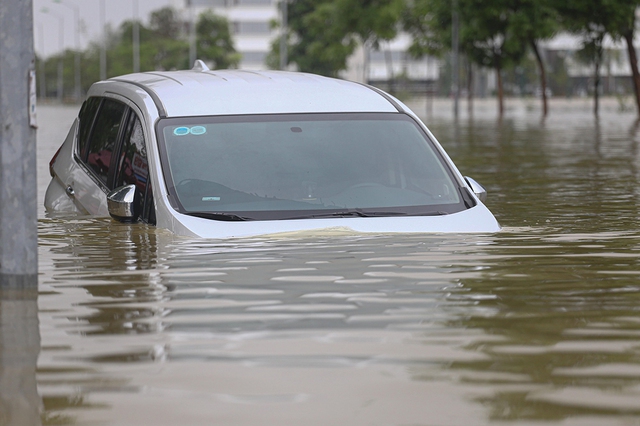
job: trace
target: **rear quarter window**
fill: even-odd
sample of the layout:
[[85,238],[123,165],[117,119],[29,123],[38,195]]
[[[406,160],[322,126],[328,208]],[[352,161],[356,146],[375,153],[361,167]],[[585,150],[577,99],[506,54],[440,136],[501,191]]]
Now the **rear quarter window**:
[[77,142],[77,154],[82,160],[86,160],[88,141],[90,133],[96,113],[100,105],[101,98],[97,97],[91,97],[85,101],[79,113],[78,119],[79,125]]
[[110,99],[104,99],[98,111],[93,128],[88,141],[88,151],[86,159],[86,163],[102,183],[107,184],[113,156],[121,129],[123,118],[127,108],[123,103]]

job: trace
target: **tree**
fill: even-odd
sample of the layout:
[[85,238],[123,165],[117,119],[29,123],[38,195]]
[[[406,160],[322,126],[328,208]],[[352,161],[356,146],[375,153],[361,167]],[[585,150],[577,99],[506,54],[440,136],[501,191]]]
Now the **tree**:
[[459,0],[460,10],[460,21],[465,23],[461,28],[461,38],[471,45],[468,54],[471,59],[479,65],[494,68],[496,75],[496,82],[499,114],[502,116],[504,112],[504,91],[502,81],[502,72],[506,67],[518,64],[526,52],[526,42],[521,33],[516,30],[514,21],[509,11],[510,0],[492,0],[492,5],[482,0]]
[[[402,20],[404,28],[412,37],[412,43],[409,47],[408,52],[413,58],[420,58],[429,55],[445,59],[445,55],[451,52],[452,42],[452,28],[453,2],[449,0],[415,0],[408,2]],[[467,40],[459,40],[459,50],[466,58],[468,107],[471,114],[472,109],[473,91],[472,83],[473,79],[473,67],[468,54],[471,47]],[[450,81],[445,77],[441,79],[445,87],[450,87]],[[448,66],[453,64],[446,62]],[[464,25],[464,21],[459,24]]]
[[[518,10],[518,5],[527,0],[518,1],[514,0],[458,0],[459,30],[459,49],[469,59],[480,66],[494,68],[496,75],[496,81],[499,115],[504,113],[504,95],[502,73],[506,67],[518,64],[526,52],[526,38],[524,33],[517,28],[519,20],[514,18],[514,10]],[[450,49],[452,37],[452,2],[448,0],[415,0],[409,4],[404,19],[405,29],[413,35],[414,41],[409,50],[414,56],[429,54],[442,55]]]
[[397,36],[398,24],[400,21],[405,5],[404,0],[335,0],[341,21],[341,23],[349,36],[356,36],[359,40],[361,44],[368,44],[377,48],[380,41],[393,39]]
[[[288,5],[288,32],[287,37],[288,53],[287,58],[289,63],[295,63],[300,71],[311,72],[335,77],[341,71],[346,69],[348,57],[353,54],[358,45],[365,44],[377,47],[380,41],[393,39],[397,34],[397,27],[404,4],[403,0],[298,0]],[[273,67],[279,62],[279,40],[275,40],[268,59],[268,64]]]
[[546,70],[538,44],[540,40],[551,38],[559,29],[557,11],[553,7],[553,0],[519,0],[510,2],[509,7],[511,26],[521,39],[525,40],[534,55],[538,66],[542,98],[543,112],[543,116],[548,115],[547,86]]
[[237,67],[240,60],[240,56],[234,48],[228,21],[226,18],[216,15],[212,11],[208,10],[199,15],[196,27],[196,40],[197,52],[200,58],[213,65],[209,67],[220,69]]
[[[451,2],[448,0],[416,0],[409,2],[403,13],[402,20],[404,29],[412,36],[412,43],[407,51],[413,56],[417,58],[427,55],[431,55],[439,57],[443,56],[451,48],[451,35],[452,17]],[[461,46],[461,50],[466,52],[468,46]]]
[[150,28],[159,36],[163,38],[176,39],[180,37],[181,33],[182,22],[178,19],[178,15],[174,8],[170,7],[166,7],[152,12],[150,16]]
[[629,58],[632,69],[632,78],[638,107],[640,112],[640,78],[637,67],[637,60],[633,43],[633,38],[635,22],[635,12],[638,2],[633,0],[557,0],[554,4],[560,15],[564,26],[570,31],[581,36],[583,40],[583,47],[581,56],[594,64],[594,114],[598,115],[599,109],[600,68],[602,62],[604,37],[608,34],[615,40],[622,38],[626,39],[629,52]]
[[[295,63],[300,71],[315,73],[328,76],[337,76],[338,72],[346,68],[347,58],[352,54],[356,47],[351,40],[346,39],[345,34],[337,23],[338,19],[338,14],[335,4],[329,0],[298,0],[288,5],[287,51],[288,49],[287,63]],[[267,60],[268,65],[273,68],[278,68],[280,42],[276,39],[272,44],[271,52]]]
[[562,17],[564,26],[570,31],[582,37],[582,49],[578,55],[581,60],[594,64],[594,114],[598,116],[599,110],[600,70],[603,54],[603,48],[602,44],[607,31],[607,26],[610,15],[605,10],[601,10],[601,0],[584,0],[579,2],[575,2],[571,0],[561,0],[555,5]]
[[[150,28],[140,25],[140,71],[183,69],[188,68],[188,42],[177,29],[183,25],[181,21],[177,20],[177,14],[170,8],[165,8],[152,13]],[[108,75],[120,75],[133,71],[132,53],[133,53],[132,35],[133,21],[126,21],[120,26],[119,31],[113,33],[109,38],[107,57]]]
[[[189,68],[189,44],[182,29],[187,27],[172,8],[164,8],[152,13],[148,28],[139,21],[140,71],[183,69]],[[233,45],[227,20],[208,11],[200,16],[197,25],[198,47],[200,54],[216,68],[231,68],[236,66],[240,58]],[[107,77],[133,72],[133,21],[125,21],[118,29],[107,28],[105,41],[107,49]],[[65,95],[70,95],[73,88],[74,73],[72,68],[74,51],[67,50],[60,54],[46,59],[43,64],[44,74],[39,77],[46,82],[46,87],[42,87],[41,96],[56,93],[57,73],[57,64],[62,57],[65,66],[63,72]],[[99,58],[102,45],[93,41],[86,50],[82,52],[82,89],[86,92],[91,84],[99,79]]]
[[636,16],[635,11],[640,5],[640,1],[636,0],[611,0],[616,7],[614,9],[615,14],[612,27],[608,29],[610,33],[615,39],[622,38],[625,40],[627,48],[628,58],[630,64],[632,75],[631,75],[638,115],[640,116],[640,72],[638,68],[638,60],[634,43]]

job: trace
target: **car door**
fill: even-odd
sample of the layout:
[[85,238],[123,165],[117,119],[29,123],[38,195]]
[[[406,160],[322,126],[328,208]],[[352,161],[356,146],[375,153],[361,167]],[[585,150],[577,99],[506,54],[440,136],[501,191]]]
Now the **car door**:
[[107,216],[106,194],[109,189],[109,180],[113,173],[113,155],[117,150],[122,137],[123,122],[127,116],[129,108],[124,103],[114,99],[105,97],[93,97],[86,101],[79,115],[79,125],[74,156],[78,167],[71,170],[70,179],[66,184],[72,188],[73,198],[91,215]]
[[79,125],[75,155],[80,171],[76,170],[72,177],[75,198],[90,214],[108,216],[106,200],[107,193],[115,188],[130,184],[136,185],[141,195],[141,204],[138,206],[142,219],[148,223],[155,224],[155,211],[151,189],[148,178],[148,167],[146,147],[141,121],[137,114],[122,101],[108,97],[94,97],[87,100],[83,106],[79,115]]

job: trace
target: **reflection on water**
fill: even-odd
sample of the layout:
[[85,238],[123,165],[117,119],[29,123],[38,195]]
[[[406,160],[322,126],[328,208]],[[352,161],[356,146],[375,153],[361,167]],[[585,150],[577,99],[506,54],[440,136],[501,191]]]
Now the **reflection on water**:
[[41,411],[42,403],[36,388],[36,365],[40,348],[40,339],[38,323],[37,290],[28,290],[0,289],[0,425],[14,426],[35,425],[40,425],[39,411]]
[[464,173],[485,184],[489,191],[489,205],[505,228],[496,235],[356,235],[344,231],[222,241],[181,238],[145,225],[121,225],[108,219],[44,217],[40,220],[40,290],[38,301],[41,342],[36,374],[38,395],[28,394],[33,408],[42,405],[42,424],[123,425],[253,425],[257,424],[460,425],[512,422],[518,424],[640,424],[640,234],[638,230],[638,132],[630,117],[608,117],[595,124],[590,116],[566,114],[544,122],[522,119],[452,123],[443,119],[430,125]]

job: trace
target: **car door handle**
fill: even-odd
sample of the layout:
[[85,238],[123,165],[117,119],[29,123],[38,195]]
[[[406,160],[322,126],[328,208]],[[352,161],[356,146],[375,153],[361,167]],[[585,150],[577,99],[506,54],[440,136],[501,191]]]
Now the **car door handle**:
[[73,197],[75,196],[75,192],[73,188],[70,185],[66,187],[66,192],[69,196]]

